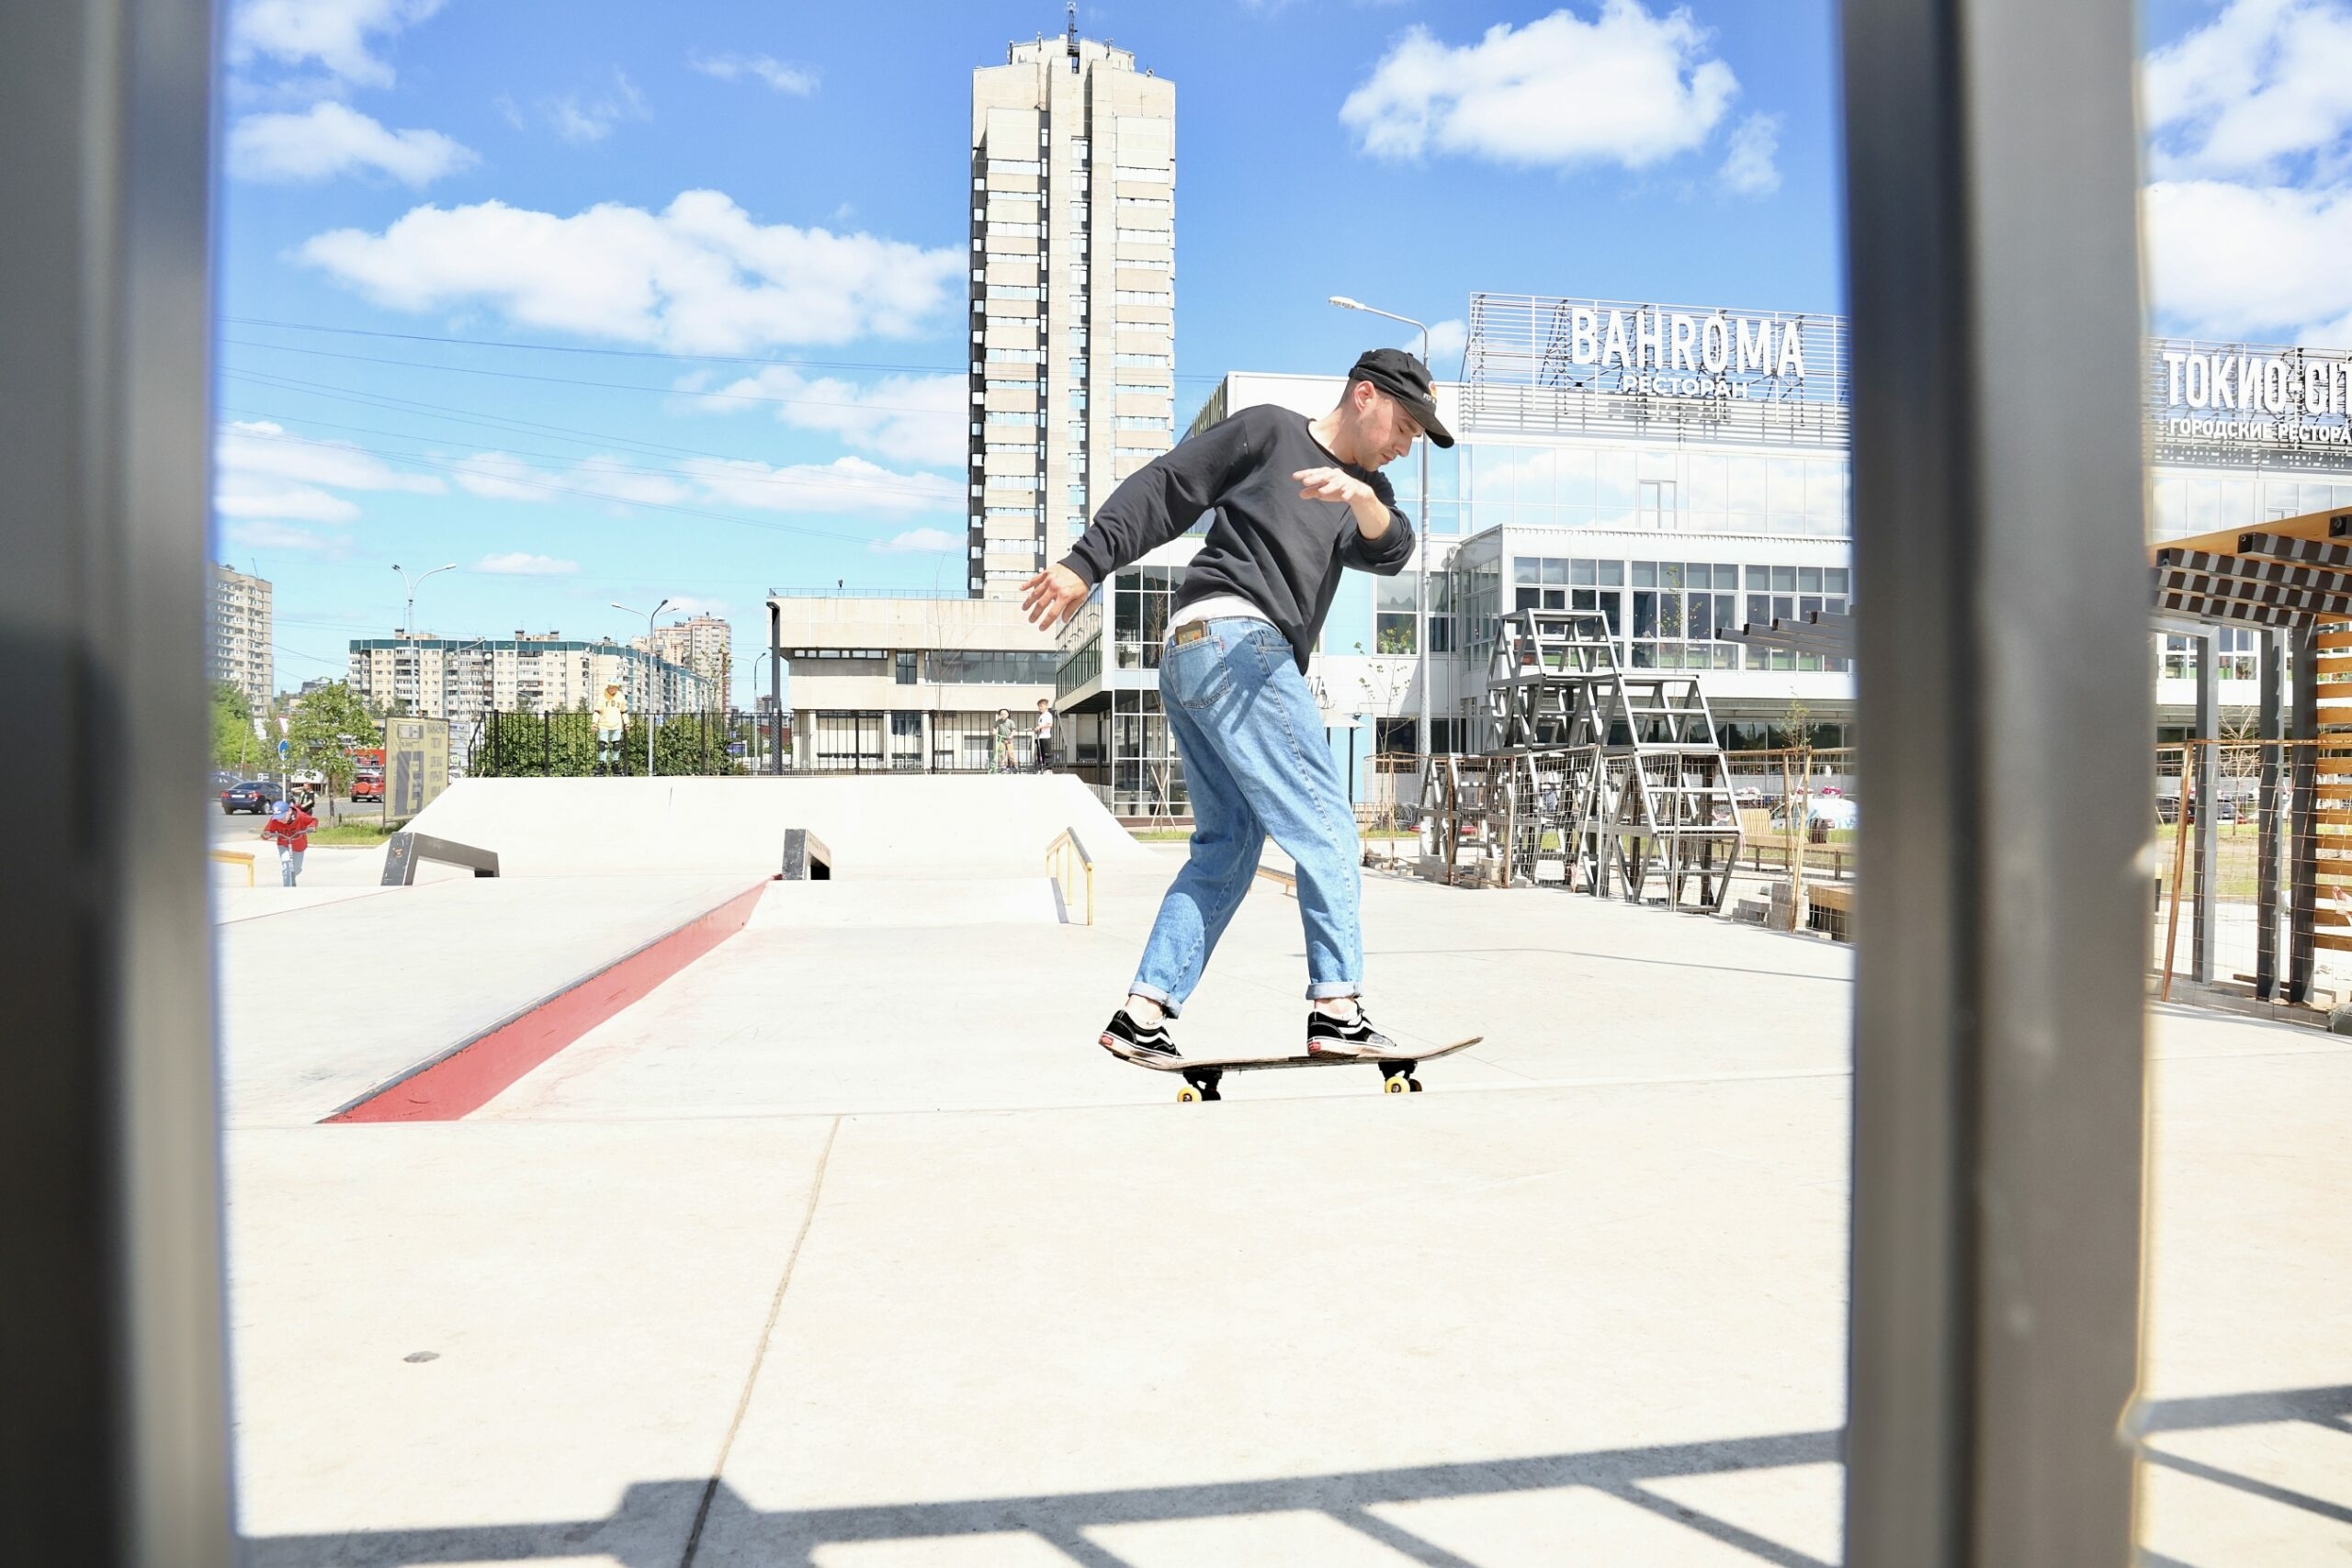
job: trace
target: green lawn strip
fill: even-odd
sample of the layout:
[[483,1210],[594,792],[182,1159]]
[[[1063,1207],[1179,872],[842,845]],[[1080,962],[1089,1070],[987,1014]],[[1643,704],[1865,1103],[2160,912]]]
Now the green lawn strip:
[[405,826],[405,821],[390,824],[370,821],[339,823],[312,829],[309,837],[313,845],[374,847],[381,846],[391,834]]

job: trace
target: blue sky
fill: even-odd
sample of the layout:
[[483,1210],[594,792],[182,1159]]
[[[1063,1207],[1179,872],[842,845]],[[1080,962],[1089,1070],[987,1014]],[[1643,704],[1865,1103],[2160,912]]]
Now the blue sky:
[[[951,586],[962,576],[962,353],[969,71],[1064,19],[1058,4],[890,0],[858,7],[729,0],[233,0],[221,84],[219,558],[276,582],[279,686],[343,669],[345,642],[399,625],[401,566],[459,565],[421,591],[416,624],[448,636],[616,633],[661,596],[730,616],[742,649],[758,644],[766,588]],[[1178,87],[1177,310],[1180,421],[1227,369],[1339,370],[1383,325],[1323,304],[1335,292],[1439,321],[1459,321],[1472,290],[1555,292],[1745,308],[1840,307],[1832,25],[1826,1],[1439,5],[1433,0],[1124,0],[1080,6],[1081,31],[1114,39]],[[2152,239],[2160,326],[2226,335],[2352,342],[2352,271],[2333,261],[2351,236],[2352,16],[2343,0],[2155,0],[2147,14]]]

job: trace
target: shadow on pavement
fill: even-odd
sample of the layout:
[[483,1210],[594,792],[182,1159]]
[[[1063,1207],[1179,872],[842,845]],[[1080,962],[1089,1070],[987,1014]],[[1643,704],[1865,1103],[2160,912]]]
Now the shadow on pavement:
[[[787,1568],[813,1566],[818,1548],[841,1543],[937,1540],[984,1533],[1027,1532],[1088,1568],[1127,1568],[1086,1532],[1105,1527],[1315,1510],[1411,1560],[1436,1568],[1477,1568],[1474,1562],[1368,1511],[1381,1506],[1584,1485],[1630,1503],[1776,1568],[1831,1568],[1826,1562],[1645,1489],[1650,1481],[1842,1461],[1842,1433],[1817,1431],[1685,1444],[1243,1482],[811,1510],[756,1510],[716,1478],[635,1483],[609,1517],[529,1524],[251,1538],[248,1568],[311,1568],[503,1562],[609,1554],[630,1568],[691,1568],[702,1547],[722,1541],[729,1555]],[[2153,1402],[2135,1413],[2138,1437],[2294,1420],[2352,1430],[2352,1384]],[[2352,1522],[2352,1509],[2144,1446],[2145,1459],[2337,1521]],[[2142,1563],[2170,1565],[2171,1560],[2143,1552]]]

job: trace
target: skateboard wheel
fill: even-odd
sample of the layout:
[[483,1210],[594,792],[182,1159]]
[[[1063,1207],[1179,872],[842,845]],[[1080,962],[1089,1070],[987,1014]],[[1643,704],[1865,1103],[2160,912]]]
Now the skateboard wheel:
[[1408,1087],[1409,1092],[1419,1093],[1423,1091],[1423,1087],[1419,1081],[1417,1077],[1408,1077],[1406,1081]]
[[1385,1077],[1384,1084],[1384,1092],[1390,1094],[1400,1094],[1408,1092],[1411,1080],[1401,1074]]
[[1203,1098],[1201,1092],[1193,1087],[1188,1085],[1180,1089],[1177,1097],[1180,1102],[1197,1102]]

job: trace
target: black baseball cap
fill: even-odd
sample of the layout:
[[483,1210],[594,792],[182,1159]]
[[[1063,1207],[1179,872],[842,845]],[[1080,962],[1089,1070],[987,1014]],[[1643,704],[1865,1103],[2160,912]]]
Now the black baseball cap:
[[1398,348],[1375,348],[1362,355],[1349,372],[1348,382],[1365,381],[1396,400],[1438,446],[1452,448],[1454,439],[1439,419],[1434,401],[1431,378],[1428,367],[1413,354]]

